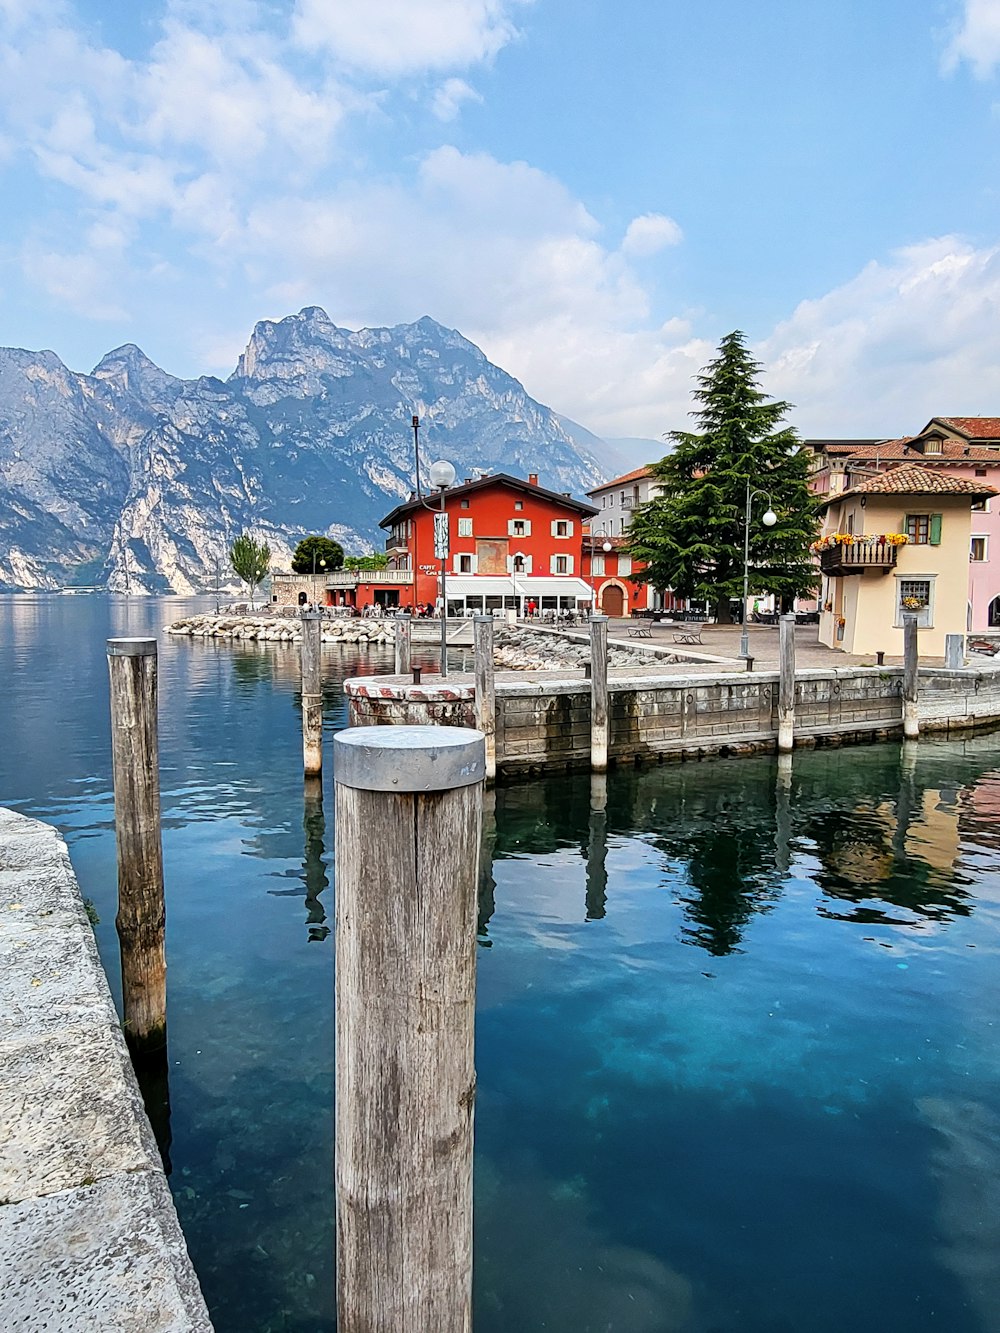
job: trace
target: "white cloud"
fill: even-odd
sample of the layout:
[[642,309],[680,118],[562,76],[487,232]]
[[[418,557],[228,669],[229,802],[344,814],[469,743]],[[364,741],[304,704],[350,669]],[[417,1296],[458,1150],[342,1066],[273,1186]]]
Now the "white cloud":
[[448,122],[456,118],[463,103],[470,101],[481,103],[483,99],[468,83],[458,78],[450,78],[436,89],[432,102],[432,109],[435,116],[440,120]]
[[91,319],[122,322],[128,319],[128,313],[117,298],[113,269],[106,253],[98,254],[83,252],[64,254],[28,248],[21,257],[25,270],[48,296],[74,312]]
[[977,77],[985,78],[992,74],[1000,61],[1000,0],[964,0],[962,15],[944,53],[944,66],[947,71],[953,69],[963,61],[969,61]]
[[621,248],[623,253],[632,258],[644,258],[652,256],[667,248],[680,244],[683,238],[682,230],[675,220],[663,214],[646,214],[637,217],[631,221],[624,236]]
[[297,0],[293,32],[305,48],[324,48],[341,64],[382,77],[462,67],[490,59],[517,35],[512,12],[523,0],[363,0],[363,4],[343,0]]
[[914,432],[933,415],[988,415],[996,412],[1000,397],[1000,247],[977,249],[958,237],[945,236],[899,250],[883,262],[871,262],[850,281],[817,299],[805,301],[756,350],[767,370],[767,391],[798,404],[794,422],[808,434],[884,436]]

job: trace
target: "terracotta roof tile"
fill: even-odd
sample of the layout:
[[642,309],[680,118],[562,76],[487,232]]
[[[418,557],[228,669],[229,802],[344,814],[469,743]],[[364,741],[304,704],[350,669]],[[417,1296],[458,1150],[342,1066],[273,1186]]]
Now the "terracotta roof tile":
[[593,495],[626,483],[653,476],[652,466],[646,465],[628,473],[608,481],[597,487],[593,488],[586,493],[589,495]]
[[941,417],[935,419],[953,427],[971,439],[1000,439],[1000,417],[959,417],[955,418]]
[[941,453],[925,454],[912,443],[917,437],[902,437],[897,440],[884,441],[876,444],[865,445],[850,451],[834,450],[840,458],[845,455],[848,468],[852,459],[867,463],[872,460],[889,462],[899,460],[919,461],[922,466],[935,466],[941,463],[985,462],[1000,467],[1000,450],[986,446],[966,445],[960,441],[943,440]]
[[979,498],[1000,494],[996,488],[978,481],[952,476],[942,470],[926,468],[913,464],[905,464],[885,471],[843,492],[824,497],[820,507],[824,508],[838,500],[864,494],[903,494],[914,495],[948,494]]

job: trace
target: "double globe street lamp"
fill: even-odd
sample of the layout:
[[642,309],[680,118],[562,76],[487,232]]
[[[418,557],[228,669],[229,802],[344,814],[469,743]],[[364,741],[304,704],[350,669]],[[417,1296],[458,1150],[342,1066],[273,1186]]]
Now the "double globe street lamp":
[[760,519],[765,528],[772,528],[777,521],[777,516],[772,507],[770,497],[767,492],[752,489],[748,479],[746,491],[744,545],[743,585],[740,658],[749,659],[749,647],[747,623],[747,605],[749,593],[749,550],[752,501],[757,498],[766,499],[768,507]]

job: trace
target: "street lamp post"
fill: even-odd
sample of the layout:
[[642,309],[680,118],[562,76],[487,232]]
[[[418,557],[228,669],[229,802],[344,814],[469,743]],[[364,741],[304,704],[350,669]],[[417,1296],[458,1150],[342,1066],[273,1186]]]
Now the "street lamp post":
[[446,573],[447,561],[450,551],[448,520],[445,503],[446,490],[455,482],[456,471],[453,465],[446,460],[438,460],[432,464],[429,471],[431,484],[439,490],[440,500],[440,510],[435,516],[435,553],[439,556],[441,564],[440,578],[441,582],[441,638],[440,673],[442,677],[447,677],[447,602]]
[[749,647],[747,623],[747,604],[749,592],[748,584],[749,574],[749,540],[752,502],[754,498],[765,498],[769,505],[761,519],[764,526],[770,528],[777,522],[777,516],[771,506],[770,496],[766,492],[753,490],[748,479],[746,489],[744,548],[743,585],[740,658],[749,658]]

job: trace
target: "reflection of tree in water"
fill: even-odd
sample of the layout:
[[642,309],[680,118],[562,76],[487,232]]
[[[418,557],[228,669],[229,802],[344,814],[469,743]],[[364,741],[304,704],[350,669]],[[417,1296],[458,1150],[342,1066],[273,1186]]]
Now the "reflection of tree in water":
[[248,651],[244,650],[234,652],[232,661],[233,679],[237,686],[252,687],[272,681],[274,674],[274,664],[271,655],[264,651]]

